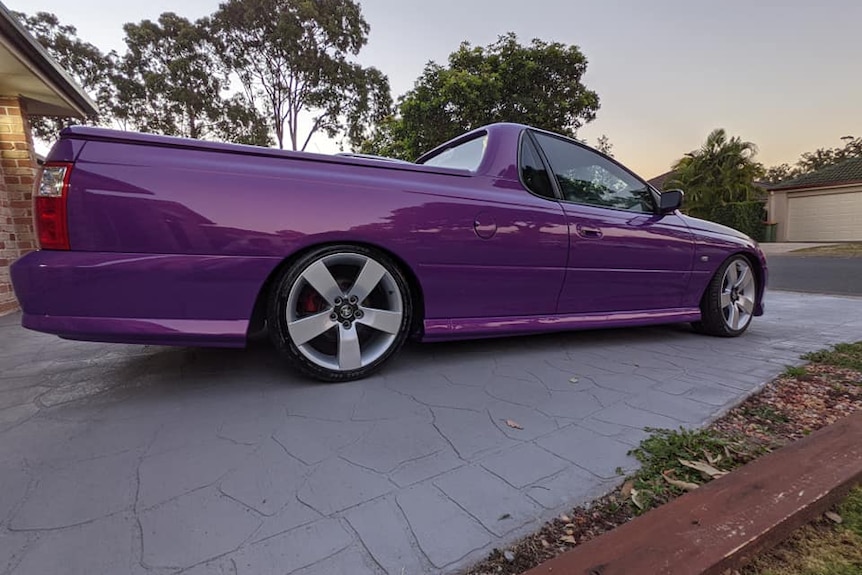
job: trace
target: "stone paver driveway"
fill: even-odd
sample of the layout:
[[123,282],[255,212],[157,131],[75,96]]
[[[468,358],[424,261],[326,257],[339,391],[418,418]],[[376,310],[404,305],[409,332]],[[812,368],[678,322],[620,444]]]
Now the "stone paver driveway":
[[741,339],[699,337],[683,327],[585,332],[492,341],[411,346],[377,378],[341,385],[317,384],[295,378],[265,344],[242,352],[73,343],[20,329],[17,315],[0,318],[0,572],[20,574],[185,573],[406,575],[455,571],[534,528],[551,516],[610,489],[634,463],[625,453],[644,436],[643,428],[700,425],[757,388],[805,352],[862,336],[862,299],[770,292],[765,316]]

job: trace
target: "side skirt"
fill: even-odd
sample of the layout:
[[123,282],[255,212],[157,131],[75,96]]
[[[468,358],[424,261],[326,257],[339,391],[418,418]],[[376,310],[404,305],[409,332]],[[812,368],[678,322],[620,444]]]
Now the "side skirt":
[[421,340],[426,342],[497,337],[547,332],[678,323],[698,321],[702,316],[698,307],[620,312],[610,312],[595,314],[564,314],[537,316],[431,319],[424,320],[424,334]]

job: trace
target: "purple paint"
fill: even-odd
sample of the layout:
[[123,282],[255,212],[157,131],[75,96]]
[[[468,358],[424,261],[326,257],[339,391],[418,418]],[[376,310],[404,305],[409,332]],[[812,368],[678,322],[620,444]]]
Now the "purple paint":
[[[530,194],[519,180],[518,149],[525,126],[499,123],[488,127],[485,156],[476,172],[348,157],[327,156],[78,127],[65,130],[47,160],[74,162],[67,201],[71,251],[35,251],[12,265],[12,281],[24,311],[23,326],[73,339],[180,345],[244,346],[258,296],[285,260],[308,248],[332,242],[366,244],[385,250],[401,263],[422,289],[424,339],[433,341],[571,329],[698,320],[700,298],[719,265],[733,253],[749,254],[762,270],[755,313],[761,314],[766,275],[765,258],[752,240],[734,230],[674,213],[653,215],[560,202]],[[601,238],[584,237],[582,229],[601,228]]]

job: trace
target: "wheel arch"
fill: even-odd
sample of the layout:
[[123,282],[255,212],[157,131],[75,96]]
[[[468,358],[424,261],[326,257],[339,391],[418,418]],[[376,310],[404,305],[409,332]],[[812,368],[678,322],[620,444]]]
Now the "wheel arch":
[[[738,256],[742,256],[748,261],[755,273],[758,288],[757,293],[757,300],[755,304],[754,316],[761,316],[763,313],[763,299],[766,286],[766,271],[762,263],[756,255],[746,250],[739,250],[727,255],[714,270],[713,275],[720,269],[723,264],[732,258]],[[699,301],[702,303],[709,289],[709,281],[704,288]]]
[[410,265],[400,256],[388,249],[372,242],[350,240],[348,241],[327,241],[305,246],[282,260],[270,273],[265,280],[260,289],[254,303],[247,333],[247,338],[266,330],[267,308],[269,304],[269,297],[280,276],[305,254],[316,249],[336,245],[345,245],[358,246],[376,250],[390,258],[399,268],[407,280],[414,311],[410,337],[420,336],[425,315],[424,294],[417,275]]

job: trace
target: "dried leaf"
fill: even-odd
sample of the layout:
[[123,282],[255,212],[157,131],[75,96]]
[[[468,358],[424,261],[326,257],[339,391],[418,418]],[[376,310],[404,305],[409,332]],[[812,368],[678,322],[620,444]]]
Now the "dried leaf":
[[572,522],[571,518],[565,514],[561,514],[559,517],[560,520],[567,524]]
[[717,469],[708,463],[700,461],[692,461],[681,459],[677,460],[684,466],[694,469],[704,474],[707,478],[711,478],[713,479],[721,477],[728,474],[730,472]]
[[570,535],[560,536],[559,540],[563,542],[568,543],[572,545],[576,545],[578,543],[577,542],[573,536]]
[[569,381],[574,384],[577,383],[578,383],[579,379],[578,377],[571,377]]
[[641,493],[637,489],[631,488],[631,500],[639,509],[643,510],[644,506],[639,497]]
[[541,539],[541,543],[542,547],[546,549],[550,547],[550,543],[545,539]]
[[621,488],[620,494],[623,499],[627,499],[631,496],[634,485],[634,480],[630,480],[625,482]]
[[713,456],[707,451],[703,449],[703,452],[706,458],[710,465],[714,465],[713,466],[717,464],[723,459],[721,455]]
[[508,427],[519,430],[523,430],[525,428],[518,423],[510,419],[506,419],[505,423]]
[[843,523],[843,519],[840,515],[836,513],[831,511],[824,512],[824,516],[828,519],[837,524],[841,524]]
[[671,470],[667,470],[662,473],[662,477],[670,484],[686,491],[692,491],[698,488],[700,485],[693,483],[675,479],[672,477],[673,471]]

